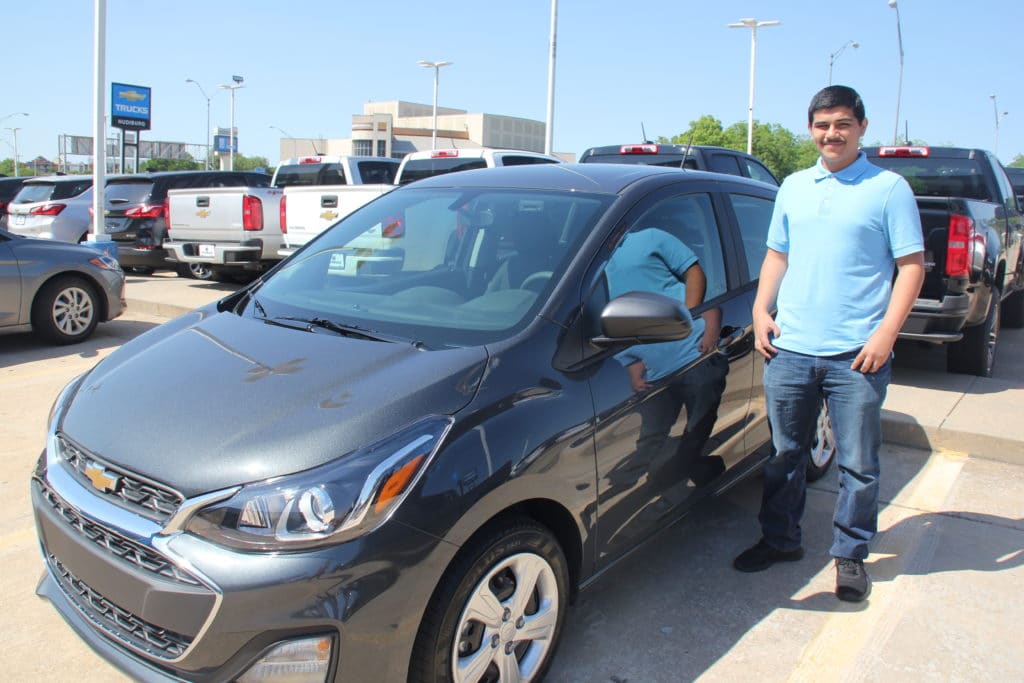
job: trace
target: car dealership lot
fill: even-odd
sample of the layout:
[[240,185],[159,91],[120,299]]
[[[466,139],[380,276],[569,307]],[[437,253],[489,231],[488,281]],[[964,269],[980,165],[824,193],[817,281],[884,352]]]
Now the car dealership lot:
[[[758,481],[746,482],[661,535],[582,594],[569,615],[565,637],[549,681],[619,681],[734,680],[739,678],[972,680],[1015,678],[1024,667],[1018,627],[1024,608],[1016,597],[1024,586],[1024,459],[1014,459],[1008,436],[997,429],[1021,415],[1023,337],[1020,331],[1005,331],[995,379],[959,378],[933,369],[928,350],[903,349],[887,410],[916,420],[921,435],[941,435],[943,425],[964,440],[973,435],[980,446],[933,451],[886,445],[881,533],[869,562],[877,585],[868,605],[840,605],[831,594],[833,575],[826,553],[835,487],[834,473],[814,486],[808,498],[807,559],[756,575],[741,575],[730,568],[731,557],[757,536]],[[172,297],[194,306],[224,294],[224,287],[171,278],[130,278],[129,312],[80,345],[59,349],[41,345],[30,334],[0,338],[0,418],[7,427],[0,450],[5,466],[0,482],[0,551],[8,578],[0,592],[0,626],[8,644],[0,658],[0,677],[11,680],[124,680],[120,674],[88,650],[47,603],[32,594],[42,569],[29,506],[28,478],[42,445],[47,411],[59,388],[124,342],[165,319],[145,310],[173,311]],[[992,414],[957,415],[974,403],[992,407]],[[173,297],[151,293],[156,289],[182,291]]]

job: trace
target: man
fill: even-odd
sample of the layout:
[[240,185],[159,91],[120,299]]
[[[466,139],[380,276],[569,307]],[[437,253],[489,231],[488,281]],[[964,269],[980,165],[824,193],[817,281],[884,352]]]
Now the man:
[[832,554],[837,568],[836,596],[843,601],[862,601],[870,594],[871,582],[863,563],[877,526],[882,405],[890,378],[893,345],[923,283],[923,241],[918,210],[911,189],[901,176],[870,164],[858,146],[868,124],[860,95],[847,86],[829,86],[813,96],[808,112],[808,128],[821,156],[816,166],[787,177],[777,196],[753,311],[755,347],[765,358],[764,384],[774,452],[766,467],[760,516],[762,539],[735,559],[734,568],[747,572],[763,571],[777,562],[802,559],[800,522],[806,498],[805,470],[820,400],[826,401],[836,443],[840,488],[834,514]]

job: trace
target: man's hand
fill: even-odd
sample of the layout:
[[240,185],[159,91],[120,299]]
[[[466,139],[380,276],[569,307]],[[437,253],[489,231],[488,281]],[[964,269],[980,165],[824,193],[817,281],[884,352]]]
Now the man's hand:
[[644,379],[646,368],[642,361],[637,361],[626,367],[629,375],[632,388],[637,393],[641,393],[650,389],[651,385]]
[[851,369],[866,373],[878,372],[891,357],[896,337],[881,330],[872,335],[853,361]]
[[772,359],[777,353],[777,349],[771,344],[771,336],[778,337],[781,333],[780,329],[773,318],[769,313],[755,311],[753,315],[753,325],[755,338],[754,349],[766,359]]

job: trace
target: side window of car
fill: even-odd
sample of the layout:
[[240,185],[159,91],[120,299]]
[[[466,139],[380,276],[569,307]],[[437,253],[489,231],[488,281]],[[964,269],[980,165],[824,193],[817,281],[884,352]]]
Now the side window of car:
[[724,173],[738,176],[742,175],[737,157],[730,154],[716,153],[711,155],[709,163],[709,170],[720,173]]
[[[616,255],[626,244],[632,253],[641,243],[651,248],[644,247],[639,251],[658,253],[669,273],[681,276],[695,256],[697,265],[703,273],[706,284],[702,301],[709,301],[727,292],[722,245],[710,195],[703,193],[695,193],[675,196],[658,202],[633,222],[611,258],[615,261]],[[622,292],[609,280],[610,293],[613,298]],[[648,273],[641,276],[640,280],[655,277]],[[620,253],[620,262],[625,263]]]
[[502,157],[502,166],[507,166],[530,165],[538,164],[555,163],[554,161],[539,157],[522,156],[512,155],[506,155]]
[[744,157],[743,161],[747,174],[750,178],[777,186],[778,182],[768,169],[758,162]]
[[728,196],[737,219],[741,234],[743,248],[748,266],[749,277],[747,281],[753,281],[759,277],[760,268],[767,250],[766,241],[774,205],[773,200],[752,196],[733,193]]

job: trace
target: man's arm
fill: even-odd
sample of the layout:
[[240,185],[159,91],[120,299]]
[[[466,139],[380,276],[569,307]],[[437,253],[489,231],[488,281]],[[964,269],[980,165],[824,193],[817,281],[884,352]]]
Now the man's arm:
[[870,338],[854,360],[850,368],[864,372],[874,372],[889,360],[900,329],[908,316],[918,296],[924,280],[924,263],[923,252],[916,252],[896,259],[898,270],[889,304],[880,326]]
[[778,292],[785,274],[788,269],[788,254],[768,248],[761,268],[757,292],[753,308],[753,323],[755,338],[755,349],[768,360],[778,352],[770,342],[770,335],[779,336],[780,330],[771,315],[771,310],[775,306]]

